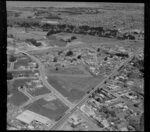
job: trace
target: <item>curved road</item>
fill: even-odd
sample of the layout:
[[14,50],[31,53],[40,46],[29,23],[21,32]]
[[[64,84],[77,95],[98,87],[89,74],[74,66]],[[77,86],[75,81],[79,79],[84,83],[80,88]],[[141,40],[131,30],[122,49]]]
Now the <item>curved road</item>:
[[44,71],[44,67],[42,63],[35,57],[25,52],[19,51],[24,54],[25,54],[37,62],[39,66],[40,77],[44,85],[52,92],[65,104],[70,108],[72,108],[74,106],[71,102],[66,99],[68,98],[66,98],[54,88],[50,85],[45,77]]
[[74,106],[73,106],[71,102],[70,102],[63,96],[54,88],[49,84],[45,78],[44,72],[44,68],[40,61],[36,58],[25,52],[21,52],[20,50],[20,52],[25,54],[32,58],[34,60],[39,64],[39,69],[42,81],[43,81],[44,85],[46,85],[46,87],[57,95],[58,97],[59,98],[66,104],[69,106],[70,106],[70,108],[64,116],[55,124],[53,125],[55,126],[52,126],[51,130],[57,130],[60,125],[75,111],[84,103],[88,100],[89,97],[96,89],[101,88],[105,81],[109,80],[109,78],[114,76],[122,66],[125,66],[128,62],[132,60],[132,58],[138,53],[138,49],[136,52],[125,61],[124,61],[118,65],[112,73],[108,76],[99,84],[93,89],[90,92],[90,93],[83,97],[83,98],[79,103]]

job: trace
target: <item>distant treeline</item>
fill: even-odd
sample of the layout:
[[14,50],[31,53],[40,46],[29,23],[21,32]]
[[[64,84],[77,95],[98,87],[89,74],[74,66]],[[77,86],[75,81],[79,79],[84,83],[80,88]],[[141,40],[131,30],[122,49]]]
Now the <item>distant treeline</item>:
[[131,32],[126,32],[124,33],[120,32],[116,29],[106,29],[102,27],[97,27],[81,26],[76,26],[63,24],[55,25],[46,24],[42,26],[42,27],[44,31],[48,31],[47,36],[58,33],[62,32],[73,33],[88,35],[92,35],[102,37],[112,38],[116,38],[122,40],[128,39],[130,40],[134,40],[140,37],[143,39],[143,33]]
[[91,27],[87,25],[81,26],[76,26],[65,24],[57,24],[57,25],[45,23],[46,24],[42,24],[38,21],[33,21],[29,20],[31,21],[16,21],[16,22],[12,24],[12,22],[8,22],[8,25],[6,26],[11,26],[11,27],[15,25],[26,28],[30,28],[35,27],[44,29],[42,30],[44,31],[48,31],[47,36],[58,33],[62,32],[73,33],[89,35],[98,36],[100,37],[115,38],[122,40],[128,39],[130,40],[134,40],[138,38],[143,39],[144,34],[143,33],[139,33],[134,31],[135,32],[121,32],[117,29],[116,28],[108,29],[101,27]]

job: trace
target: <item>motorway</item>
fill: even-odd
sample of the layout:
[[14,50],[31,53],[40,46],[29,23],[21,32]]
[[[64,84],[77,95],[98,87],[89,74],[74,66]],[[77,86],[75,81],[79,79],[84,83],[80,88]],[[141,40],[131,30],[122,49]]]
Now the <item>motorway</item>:
[[35,57],[25,52],[20,51],[20,52],[25,54],[32,58],[34,60],[39,64],[39,69],[42,81],[47,88],[51,91],[54,92],[57,97],[61,99],[61,101],[62,101],[67,105],[70,107],[70,108],[64,116],[55,124],[53,125],[55,126],[52,126],[51,130],[57,130],[60,125],[68,118],[69,118],[69,116],[81,106],[82,106],[82,104],[86,102],[91,94],[97,89],[104,84],[105,81],[109,80],[109,78],[114,76],[122,66],[125,66],[128,62],[132,60],[132,58],[139,52],[137,51],[131,56],[126,60],[121,63],[117,66],[116,67],[112,73],[108,76],[100,83],[93,89],[91,90],[89,94],[85,95],[81,101],[77,104],[74,107],[71,102],[70,102],[63,96],[54,88],[49,84],[45,78],[44,69],[44,68],[40,61]]

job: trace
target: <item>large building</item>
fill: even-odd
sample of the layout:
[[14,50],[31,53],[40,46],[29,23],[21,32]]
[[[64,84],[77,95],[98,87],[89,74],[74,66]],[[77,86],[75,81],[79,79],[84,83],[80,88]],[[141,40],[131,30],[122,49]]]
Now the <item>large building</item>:
[[28,110],[25,111],[16,117],[16,119],[17,119],[27,124],[29,124],[34,120],[35,120],[44,124],[51,124],[51,120],[48,118],[41,115],[40,115]]

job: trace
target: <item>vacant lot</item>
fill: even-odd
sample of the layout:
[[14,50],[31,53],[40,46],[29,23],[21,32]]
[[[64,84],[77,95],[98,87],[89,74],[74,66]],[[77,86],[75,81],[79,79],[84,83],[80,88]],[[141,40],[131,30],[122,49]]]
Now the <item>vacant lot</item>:
[[19,106],[26,102],[29,98],[19,91],[18,90],[18,85],[17,81],[18,83],[17,79],[15,82],[14,80],[14,83],[9,82],[7,83],[8,87],[7,87],[9,92],[12,96],[9,97],[11,98],[8,98],[8,102],[9,102],[17,106]]
[[65,113],[65,111],[69,108],[66,106],[59,100],[58,99],[50,101],[45,101],[44,99],[40,99],[35,102],[26,107],[26,109],[30,110],[34,112],[47,117],[51,119],[52,120],[56,121],[60,119]]
[[81,76],[79,75],[87,77],[85,76],[91,76],[89,72],[85,70],[83,66],[79,65],[81,66],[75,66],[77,67],[73,66],[62,68],[62,67],[57,70],[55,69],[47,69],[46,71],[48,76],[50,74],[60,75],[64,75],[68,76],[66,75],[77,76]]
[[48,82],[57,90],[64,96],[68,98],[69,100],[73,102],[75,101],[79,101],[85,94],[88,90],[94,87],[101,82],[102,78],[100,79],[101,78],[85,77],[72,77],[68,76],[70,77],[64,76],[59,77],[57,76],[48,76]]

